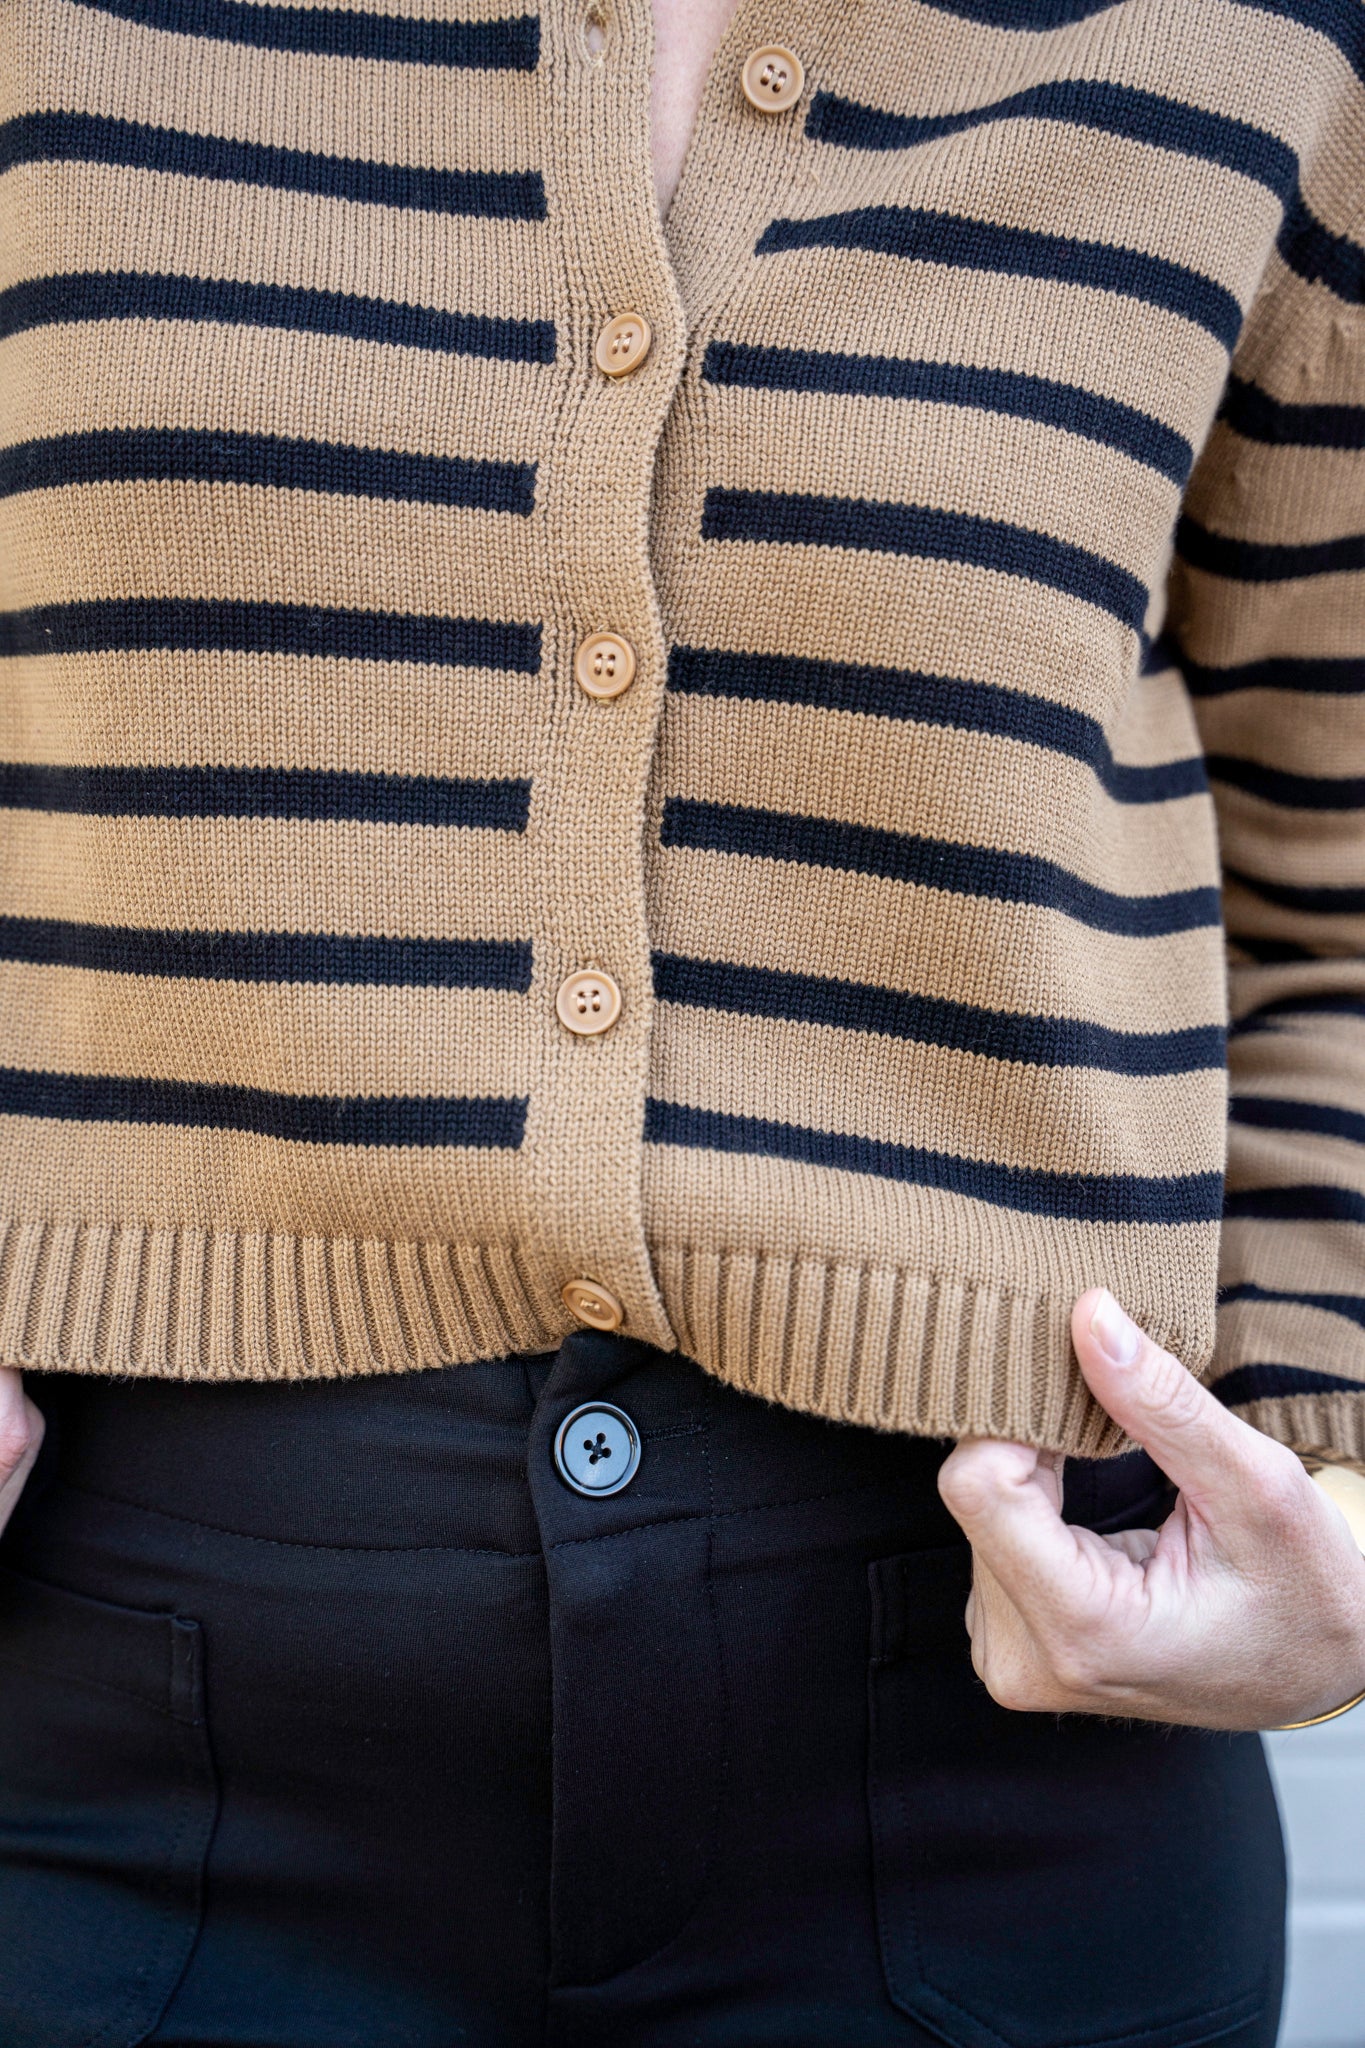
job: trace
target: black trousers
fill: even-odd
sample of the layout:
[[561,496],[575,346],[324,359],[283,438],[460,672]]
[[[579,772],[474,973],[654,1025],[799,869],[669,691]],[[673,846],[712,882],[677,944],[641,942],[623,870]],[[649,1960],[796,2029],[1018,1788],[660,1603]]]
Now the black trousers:
[[[622,1339],[581,1334],[552,1355],[367,1382],[223,1387],[32,1377],[51,1424],[42,1462],[0,1553],[0,2035],[5,2048],[405,2048],[683,2048],[683,2044],[951,2044],[951,2048],[1273,2048],[1280,1996],[1284,1894],[1278,1817],[1258,1739],[1001,1711],[973,1676],[963,1622],[969,1555],[933,1487],[943,1447],[797,1417],[715,1384],[691,1364]],[[558,1424],[580,1403],[607,1399],[633,1420],[642,1452],[631,1483],[607,1496],[574,1492],[554,1463]],[[1068,1513],[1115,1527],[1161,1513],[1160,1475],[1141,1459],[1073,1470]],[[576,1454],[611,1450],[591,1431]]]

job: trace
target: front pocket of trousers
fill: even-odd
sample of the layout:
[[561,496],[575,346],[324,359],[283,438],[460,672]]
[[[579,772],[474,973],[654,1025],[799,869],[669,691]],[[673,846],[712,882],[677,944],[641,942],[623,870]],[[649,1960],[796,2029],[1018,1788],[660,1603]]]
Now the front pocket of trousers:
[[118,1607],[0,1568],[0,2039],[7,2048],[132,2048],[153,2030],[183,1970],[198,1930],[203,1864],[216,1813],[216,1792],[203,1709],[202,1642],[197,1623],[172,1615]]
[[958,2048],[1189,2048],[1266,2020],[1265,2041],[1273,2041],[1283,1942],[1284,1876],[1278,1817],[1259,1739],[1078,1716],[1023,1714],[999,1708],[972,1670],[963,1612],[971,1581],[966,1545],[879,1560],[869,1570],[873,1618],[869,1686],[868,1786],[879,1935],[888,1990],[896,2005]]

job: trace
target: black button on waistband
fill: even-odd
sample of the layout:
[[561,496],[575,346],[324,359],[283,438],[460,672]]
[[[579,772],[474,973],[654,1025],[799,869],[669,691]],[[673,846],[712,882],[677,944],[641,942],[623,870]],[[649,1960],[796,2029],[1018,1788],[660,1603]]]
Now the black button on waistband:
[[641,1451],[639,1433],[627,1413],[608,1403],[587,1403],[573,1410],[561,1423],[554,1441],[554,1459],[560,1475],[573,1490],[590,1497],[617,1493],[630,1483],[638,1469]]

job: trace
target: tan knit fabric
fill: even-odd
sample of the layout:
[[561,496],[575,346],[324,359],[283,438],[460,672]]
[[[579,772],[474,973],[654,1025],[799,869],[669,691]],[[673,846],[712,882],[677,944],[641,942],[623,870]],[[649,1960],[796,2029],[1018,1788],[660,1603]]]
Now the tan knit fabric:
[[[625,1330],[788,1406],[912,1433],[999,1433],[1086,1454],[1117,1446],[1074,1367],[1069,1305],[1098,1280],[1255,1423],[1303,1449],[1365,1463],[1365,14],[1353,0],[744,0],[718,54],[666,227],[651,198],[648,0],[593,0],[604,47],[589,51],[582,0],[511,18],[492,0],[301,6],[250,0],[8,0],[0,31],[0,1360],[108,1373],[267,1378],[399,1371],[554,1345],[571,1325],[560,1288],[588,1276],[625,1304]],[[560,981],[590,964],[617,978],[624,1014],[599,1038],[572,1036],[554,1013]],[[799,103],[765,115],[739,89],[745,54],[785,44],[806,68]],[[635,648],[633,687],[595,702],[573,680],[577,642],[607,629]],[[645,364],[618,380],[593,365],[598,329],[623,310],[653,325]]]

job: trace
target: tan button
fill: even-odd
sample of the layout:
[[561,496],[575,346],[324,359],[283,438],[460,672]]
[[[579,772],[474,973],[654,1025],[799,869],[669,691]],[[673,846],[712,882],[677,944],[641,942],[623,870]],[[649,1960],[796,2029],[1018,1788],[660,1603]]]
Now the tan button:
[[575,657],[575,677],[581,689],[593,699],[608,700],[621,695],[631,686],[636,670],[636,657],[631,643],[609,632],[589,636],[578,646]]
[[592,1328],[607,1332],[619,1329],[624,1321],[624,1311],[621,1303],[610,1291],[589,1279],[574,1279],[565,1284],[561,1291],[561,1297],[569,1312],[580,1322]]
[[606,1032],[614,1025],[621,1012],[622,998],[619,986],[609,974],[597,971],[582,971],[569,976],[560,986],[556,1000],[557,1015],[567,1029],[578,1035],[595,1035]]
[[616,315],[603,326],[598,335],[595,346],[595,361],[602,371],[612,377],[624,376],[636,370],[648,354],[652,338],[649,322],[641,315],[629,312]]
[[765,46],[751,52],[745,61],[741,75],[742,90],[752,105],[766,113],[782,112],[791,107],[800,96],[804,81],[804,71],[801,61],[789,50],[781,46]]

